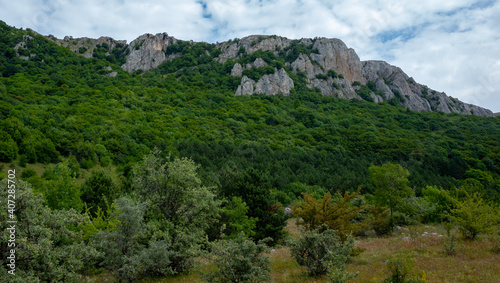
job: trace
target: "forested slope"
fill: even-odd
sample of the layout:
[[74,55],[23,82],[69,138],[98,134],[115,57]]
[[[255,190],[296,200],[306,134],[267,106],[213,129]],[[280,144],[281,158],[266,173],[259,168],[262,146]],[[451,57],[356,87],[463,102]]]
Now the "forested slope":
[[[33,32],[15,29],[0,21],[0,160],[6,167],[45,164],[50,168],[42,177],[26,174],[25,179],[32,183],[34,192],[42,193],[51,209],[75,209],[82,213],[86,204],[92,207],[95,218],[99,195],[93,195],[91,182],[68,189],[61,184],[71,182],[55,176],[60,173],[70,178],[79,176],[81,170],[113,169],[113,191],[105,193],[112,200],[124,195],[139,195],[138,202],[156,198],[152,192],[140,192],[141,177],[171,169],[174,176],[185,169],[189,171],[195,188],[211,188],[206,194],[215,201],[207,205],[221,206],[215,199],[230,199],[235,197],[246,202],[249,217],[258,219],[256,231],[247,234],[259,239],[270,236],[277,240],[283,237],[283,215],[274,211],[276,202],[286,207],[301,198],[301,192],[317,193],[355,191],[360,187],[362,194],[374,194],[375,186],[369,179],[369,167],[389,162],[401,165],[410,172],[408,184],[417,197],[423,197],[422,190],[429,186],[441,187],[446,190],[462,187],[482,195],[486,199],[500,203],[500,118],[436,112],[416,112],[385,102],[377,104],[362,100],[348,100],[322,95],[318,89],[309,88],[300,74],[293,78],[296,83],[290,95],[233,95],[242,78],[230,75],[235,61],[227,60],[224,64],[213,59],[221,54],[210,44],[177,43],[184,56],[176,57],[146,72],[137,71],[130,74],[120,68],[126,48],[103,46],[104,51],[94,50],[94,58],[85,58]],[[116,207],[129,206],[154,225],[150,227],[155,239],[180,239],[194,228],[175,218],[171,219],[172,226],[163,223],[161,205],[146,213],[140,206],[122,199]],[[196,233],[208,233],[213,239],[218,237],[217,226],[196,228]],[[58,194],[53,188],[72,194],[65,203],[57,202]],[[247,70],[248,75],[256,78],[266,73],[267,68]],[[139,244],[151,251],[160,244],[144,240]],[[123,260],[110,265],[117,270],[132,261]],[[105,226],[86,229],[87,239]],[[148,155],[156,148],[159,152],[159,161]],[[132,252],[126,255],[138,261],[141,254]],[[252,62],[256,59],[249,55],[239,60]],[[147,159],[156,171],[152,173],[147,170]],[[173,236],[169,238],[158,231],[168,231]],[[101,176],[98,182],[109,180],[109,176]],[[191,158],[199,167],[187,161],[183,157]],[[176,266],[174,270],[183,271],[185,266]],[[107,206],[102,202],[98,205],[105,211]],[[162,161],[169,165],[161,170]],[[177,252],[183,247],[174,245]],[[273,56],[261,52],[259,56]]]

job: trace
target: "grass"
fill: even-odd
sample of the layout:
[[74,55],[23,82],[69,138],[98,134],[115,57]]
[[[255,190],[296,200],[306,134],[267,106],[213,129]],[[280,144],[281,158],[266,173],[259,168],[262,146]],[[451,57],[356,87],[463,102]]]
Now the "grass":
[[[444,251],[444,244],[447,239],[446,235],[445,229],[438,226],[420,226],[416,227],[409,227],[405,235],[395,235],[391,237],[362,239],[356,245],[366,250],[349,265],[346,269],[351,272],[359,271],[359,277],[350,282],[379,282],[389,275],[386,266],[386,261],[397,255],[404,255],[414,259],[413,274],[424,274],[428,282],[500,282],[500,254],[493,253],[491,249],[498,240],[498,236],[492,235],[481,235],[477,241],[467,241],[458,237],[457,241],[458,247],[455,255],[449,256]],[[428,236],[418,236],[405,238],[409,232],[421,234],[428,231]],[[430,234],[437,233],[437,235]]]
[[[500,254],[492,251],[492,247],[499,244],[500,239],[498,235],[480,235],[477,241],[468,241],[458,237],[456,254],[452,256],[447,255],[444,250],[444,244],[447,238],[445,229],[440,226],[419,226],[403,227],[402,234],[383,237],[358,239],[356,246],[365,250],[347,266],[347,272],[359,272],[359,276],[349,282],[380,282],[389,276],[386,263],[389,259],[396,257],[413,258],[414,264],[411,275],[425,278],[427,282],[500,282]],[[312,277],[308,276],[304,267],[299,266],[291,256],[289,247],[275,247],[268,255],[270,259],[272,272],[271,277],[274,282],[328,282],[325,277]],[[151,280],[142,280],[138,282],[203,282],[198,271],[192,271],[188,274],[170,278]],[[300,237],[300,230],[295,223],[295,219],[290,219],[286,228],[291,237]],[[97,282],[102,282],[107,279],[111,282],[117,282],[108,274],[92,278]],[[210,266],[210,262],[201,265],[202,270],[207,270]],[[421,235],[427,232],[426,236]]]

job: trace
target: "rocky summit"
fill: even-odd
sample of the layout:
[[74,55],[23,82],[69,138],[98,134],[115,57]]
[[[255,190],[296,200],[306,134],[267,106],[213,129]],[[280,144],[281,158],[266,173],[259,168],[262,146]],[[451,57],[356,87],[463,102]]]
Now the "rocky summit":
[[[382,61],[361,61],[355,51],[339,39],[320,38],[292,40],[284,37],[252,35],[241,39],[236,39],[211,45],[217,52],[213,59],[221,63],[235,62],[230,72],[232,76],[241,77],[240,85],[234,90],[236,95],[248,95],[259,93],[270,95],[282,94],[289,95],[299,80],[304,81],[307,87],[315,89],[323,94],[348,99],[363,99],[377,103],[385,101],[395,105],[401,105],[413,111],[439,111],[447,113],[471,114],[490,117],[495,116],[490,110],[466,103],[418,83],[399,68]],[[116,41],[106,37],[95,40],[84,38],[77,39],[67,38],[60,40],[53,37],[48,37],[60,45],[66,46],[88,58],[96,46],[101,47],[103,43],[110,47],[121,47],[124,55],[123,69],[131,73],[138,70],[144,72],[157,67],[167,61],[184,55],[179,48],[179,42],[188,43],[184,46],[195,46],[196,42],[179,40],[165,33],[153,34],[144,34],[127,45],[122,41]],[[252,58],[252,61],[243,64],[239,62],[243,58]],[[249,73],[259,74],[252,78]]]

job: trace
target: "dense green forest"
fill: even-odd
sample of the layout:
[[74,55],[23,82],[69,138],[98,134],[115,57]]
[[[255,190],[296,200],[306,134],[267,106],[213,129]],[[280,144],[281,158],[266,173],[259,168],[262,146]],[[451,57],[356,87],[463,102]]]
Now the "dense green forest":
[[[15,29],[0,21],[0,159],[4,170],[18,167],[17,201],[17,219],[36,228],[20,226],[18,252],[18,280],[64,282],[75,280],[78,274],[90,274],[110,270],[123,280],[170,275],[189,270],[200,251],[211,250],[209,242],[236,239],[247,246],[240,233],[256,241],[271,237],[270,245],[282,244],[287,235],[283,229],[288,217],[282,209],[312,198],[320,199],[330,194],[339,199],[357,191],[370,208],[359,209],[371,222],[355,231],[374,229],[382,234],[387,232],[376,219],[391,226],[428,222],[452,221],[445,214],[460,207],[459,202],[472,195],[494,208],[500,203],[500,119],[435,112],[414,112],[392,104],[334,98],[305,87],[305,78],[299,73],[294,77],[295,87],[289,96],[234,96],[241,78],[229,75],[235,60],[221,64],[213,59],[219,54],[212,44],[180,42],[167,51],[184,54],[147,72],[127,73],[120,68],[127,46],[110,49],[106,44],[95,49],[93,58],[85,58],[31,31]],[[406,200],[406,206],[378,201],[382,185],[377,182],[376,168],[387,168],[408,179],[402,185],[409,193],[399,196]],[[315,50],[293,45],[278,56],[260,51],[241,58],[241,64],[259,57],[274,66],[283,66],[282,59]],[[2,235],[2,276],[7,276],[8,235]],[[270,70],[262,69],[246,70],[246,75],[256,78]],[[29,167],[43,163],[46,171],[40,175]],[[404,171],[397,171],[386,164],[398,165]],[[2,186],[2,204],[7,190]],[[2,232],[7,225],[2,214]],[[347,221],[364,221],[357,216]]]

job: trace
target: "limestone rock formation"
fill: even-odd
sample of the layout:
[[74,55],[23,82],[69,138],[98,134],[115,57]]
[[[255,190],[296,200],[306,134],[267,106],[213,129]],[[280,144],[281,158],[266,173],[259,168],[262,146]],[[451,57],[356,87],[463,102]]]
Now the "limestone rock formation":
[[[101,46],[104,42],[110,52],[114,48],[126,48],[126,40],[115,40],[110,37],[103,36],[97,39],[87,38],[89,37],[74,38],[70,36],[65,36],[64,39],[59,39],[51,35],[47,38],[53,41],[57,44],[68,48],[74,52],[83,56],[87,58],[92,58],[94,50],[97,46]],[[108,51],[105,55],[109,55]]]
[[353,49],[347,47],[344,42],[338,39],[334,39],[320,38],[315,41],[313,45],[313,49],[317,49],[320,53],[311,53],[311,58],[322,66],[326,70],[334,70],[338,73],[342,74],[347,81],[351,82],[358,81],[364,84],[366,80],[363,74],[362,65],[359,58]]
[[368,81],[374,81],[378,90],[385,94],[387,100],[391,99],[397,96],[405,107],[415,111],[439,111],[447,113],[452,113],[473,114],[483,116],[494,116],[491,111],[477,106],[465,103],[457,99],[447,96],[445,93],[432,90],[425,86],[416,83],[414,79],[410,77],[399,68],[391,65],[383,61],[362,61],[364,74]]
[[[287,96],[296,83],[290,77],[294,74],[304,79],[307,87],[317,89],[323,94],[348,99],[366,99],[377,103],[388,101],[392,104],[399,104],[414,111],[441,111],[447,113],[458,113],[485,116],[494,116],[491,111],[477,106],[464,103],[441,92],[438,92],[416,82],[399,68],[382,61],[361,61],[354,50],[348,47],[339,39],[320,38],[292,40],[284,37],[274,36],[253,35],[238,39],[231,40],[213,45],[218,51],[213,60],[223,64],[230,60],[235,61],[229,74],[241,78],[240,84],[235,91],[236,95],[260,93],[271,95],[282,93]],[[125,63],[121,67],[128,72],[139,70],[147,71],[158,66],[162,63],[183,55],[179,53],[166,55],[169,46],[179,41],[165,33],[155,34],[144,34],[127,45],[125,41],[117,41],[107,37],[96,39],[66,37],[62,40],[49,36],[50,39],[86,57],[92,57],[95,46],[107,46],[110,51],[119,47],[125,56]],[[243,60],[259,50],[271,54],[280,61],[277,66],[269,58],[251,57],[253,61]],[[258,76],[246,76],[245,70],[252,72],[265,70]],[[269,65],[275,68],[274,73],[269,73]],[[369,95],[365,91],[370,84]],[[108,76],[115,76],[115,71]]]
[[126,58],[126,63],[122,65],[123,69],[129,72],[140,70],[146,71],[158,66],[166,60],[166,51],[168,46],[177,42],[177,41],[174,37],[170,37],[167,33],[160,33],[155,35],[149,34],[144,34],[131,42],[128,48],[129,52]]
[[289,95],[291,90],[294,86],[293,80],[289,76],[283,68],[279,69],[281,70],[276,70],[274,74],[268,74],[263,76],[256,82],[246,76],[243,76],[241,82],[236,91],[235,95],[244,95],[258,93],[270,95],[275,95],[281,93],[285,95]]

